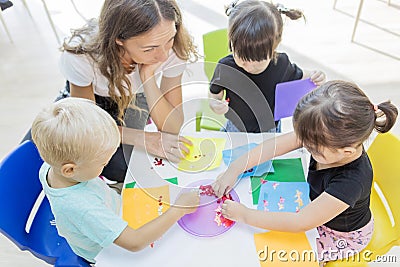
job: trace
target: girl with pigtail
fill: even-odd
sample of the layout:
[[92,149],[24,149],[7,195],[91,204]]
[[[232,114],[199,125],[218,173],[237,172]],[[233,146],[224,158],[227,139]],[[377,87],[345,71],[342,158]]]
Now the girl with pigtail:
[[370,208],[370,200],[373,172],[371,164],[363,145],[374,129],[379,133],[384,133],[389,131],[395,123],[398,113],[397,108],[388,101],[375,106],[357,85],[343,81],[330,81],[306,95],[299,101],[293,117],[294,132],[268,139],[245,155],[235,161],[226,172],[220,175],[212,187],[218,196],[226,194],[234,185],[242,172],[258,164],[304,146],[311,154],[307,180],[310,191],[309,195],[311,202],[297,213],[281,212],[268,212],[250,209],[239,203],[226,200],[222,207],[222,214],[229,219],[240,221],[258,227],[276,231],[297,232],[303,232],[317,227],[320,236],[317,240],[318,255],[322,266],[328,261],[344,258],[357,253],[366,247],[372,236],[374,223]]
[[[256,0],[247,0],[245,1],[233,1],[226,9],[226,13],[229,18],[228,27],[228,37],[231,54],[219,60],[212,79],[210,89],[210,107],[216,114],[224,114],[228,121],[225,129],[229,132],[241,131],[250,132],[280,131],[279,121],[275,121],[276,128],[268,129],[261,127],[254,114],[255,107],[268,104],[271,111],[274,111],[275,101],[275,88],[278,83],[309,78],[317,85],[321,85],[326,79],[325,74],[320,71],[304,71],[290,61],[287,54],[276,50],[281,41],[283,29],[283,21],[282,16],[288,16],[292,21],[305,17],[300,10],[285,8],[282,4],[275,5],[268,2]],[[251,87],[239,88],[240,80],[247,77],[258,87]],[[233,79],[238,80],[228,84],[233,84],[233,88],[226,88],[222,85]],[[257,89],[262,93],[261,97],[251,97]],[[233,75],[228,69],[237,70],[238,75]],[[222,99],[226,91],[226,100]],[[243,97],[246,96],[246,102]]]

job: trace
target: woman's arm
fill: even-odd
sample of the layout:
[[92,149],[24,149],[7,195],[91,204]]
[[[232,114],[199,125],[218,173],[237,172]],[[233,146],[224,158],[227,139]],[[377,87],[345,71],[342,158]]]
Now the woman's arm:
[[[191,142],[185,138],[180,136],[157,132],[147,132],[140,130],[124,127],[119,127],[120,130],[122,143],[136,146],[137,147],[145,149],[149,153],[159,157],[166,158],[171,161],[178,162],[183,156],[182,151],[187,153],[189,152],[188,148],[183,144],[185,143],[191,145]],[[79,97],[88,99],[95,101],[94,91],[92,85],[81,87],[70,83],[70,92],[72,97]]]
[[167,133],[159,132],[148,132],[141,130],[134,129],[125,127],[119,127],[121,132],[121,139],[123,144],[128,144],[133,145],[137,148],[141,148],[145,150],[149,153],[155,156],[166,158],[170,161],[175,162],[179,162],[189,151],[188,147],[184,144],[191,146],[192,142],[182,136]]
[[324,224],[337,216],[347,209],[349,205],[342,201],[325,192],[324,192],[307,206],[306,206],[297,213],[285,212],[267,212],[258,210],[250,209],[239,203],[227,200],[222,207],[222,214],[226,217],[233,220],[241,221],[247,224],[257,227],[276,231],[295,232],[303,232]]
[[143,74],[142,79],[144,81],[143,86],[150,112],[150,116],[160,131],[177,134],[179,132],[184,121],[182,102],[182,90],[181,83],[182,75],[174,77],[162,77],[160,88],[158,88],[154,75],[150,76]]

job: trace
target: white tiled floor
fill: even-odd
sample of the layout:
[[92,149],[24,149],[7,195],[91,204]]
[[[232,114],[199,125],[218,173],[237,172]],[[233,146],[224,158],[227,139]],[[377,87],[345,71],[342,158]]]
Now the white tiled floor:
[[[288,53],[292,61],[306,69],[320,69],[326,72],[329,79],[342,79],[354,81],[366,92],[374,103],[390,99],[400,107],[400,0],[391,1],[393,6],[388,6],[384,0],[364,0],[364,7],[354,43],[350,42],[354,18],[359,0],[338,0],[336,11],[332,7],[334,1],[307,0],[303,1],[285,0],[281,1],[290,7],[303,9],[307,18],[307,22],[286,20],[283,39],[280,49]],[[15,6],[1,13],[9,29],[15,44],[10,43],[1,25],[0,28],[0,115],[0,130],[1,136],[0,159],[18,144],[38,111],[53,100],[65,82],[59,72],[57,62],[59,55],[57,43],[43,8],[41,0],[27,1],[33,18],[29,16],[21,0],[13,0]],[[201,35],[211,30],[226,27],[227,19],[223,13],[223,5],[229,1],[201,0],[178,0],[184,14],[184,21],[202,52]],[[82,25],[83,21],[73,8],[70,0],[47,1],[60,36],[65,36],[70,28]],[[21,252],[0,234],[0,267],[48,266],[25,252]],[[102,1],[97,0],[76,1],[78,8],[85,17],[92,17],[98,14]],[[186,85],[184,89],[184,100],[206,96],[206,87],[200,84]],[[369,266],[400,267],[400,250],[398,246],[387,255],[397,255],[398,259],[397,263],[374,263]],[[194,110],[186,106],[188,113],[187,120],[193,120]],[[204,77],[195,65],[191,70],[204,81]],[[400,135],[400,124],[398,121],[393,130],[396,134]]]

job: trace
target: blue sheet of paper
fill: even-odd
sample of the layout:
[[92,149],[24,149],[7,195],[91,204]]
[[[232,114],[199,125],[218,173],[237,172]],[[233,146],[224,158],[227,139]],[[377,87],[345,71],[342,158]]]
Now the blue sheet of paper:
[[310,203],[309,196],[309,185],[305,182],[286,182],[264,181],[261,186],[258,204],[257,208],[258,210],[274,212],[280,211],[283,212],[297,212],[309,203]]
[[[250,143],[242,146],[237,147],[233,149],[223,150],[223,160],[226,165],[229,166],[231,162],[232,162],[258,145],[258,144],[254,143]],[[269,172],[274,172],[274,169],[272,165],[272,161],[268,161],[264,162],[248,170],[241,174],[239,177],[240,178],[251,176],[261,176],[266,173]]]

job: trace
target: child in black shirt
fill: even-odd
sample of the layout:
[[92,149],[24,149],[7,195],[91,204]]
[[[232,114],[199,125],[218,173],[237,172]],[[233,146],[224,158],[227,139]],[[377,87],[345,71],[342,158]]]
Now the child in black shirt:
[[[307,181],[309,185],[311,203],[297,213],[281,212],[268,212],[249,209],[236,202],[226,201],[222,207],[222,214],[227,218],[244,222],[257,227],[278,231],[295,232],[302,232],[317,227],[320,237],[317,243],[318,256],[322,264],[327,261],[345,258],[360,251],[367,246],[372,236],[373,228],[373,221],[369,207],[373,172],[368,156],[364,150],[363,143],[370,135],[373,129],[381,133],[388,132],[394,124],[398,113],[397,108],[388,101],[374,106],[365,94],[354,84],[342,81],[332,81],[324,84],[302,98],[298,104],[293,117],[294,132],[267,140],[231,164],[226,172],[219,176],[213,187],[218,196],[225,194],[231,189],[242,172],[258,164],[274,157],[279,156],[303,146],[312,154]],[[336,253],[324,253],[335,251]]]
[[[320,71],[304,72],[295,64],[291,63],[286,53],[279,53],[275,51],[281,40],[283,26],[282,13],[292,19],[298,19],[304,16],[301,11],[285,8],[281,5],[276,6],[268,2],[256,0],[246,0],[237,5],[235,0],[225,11],[229,17],[228,35],[230,49],[233,53],[221,59],[216,67],[210,86],[210,106],[213,111],[219,114],[224,114],[228,120],[225,131],[243,131],[256,133],[270,131],[275,131],[275,126],[279,126],[278,121],[274,124],[273,114],[275,103],[275,90],[276,84],[289,81],[310,78],[317,86],[325,82],[325,74]],[[224,91],[226,91],[226,97],[223,101]]]

